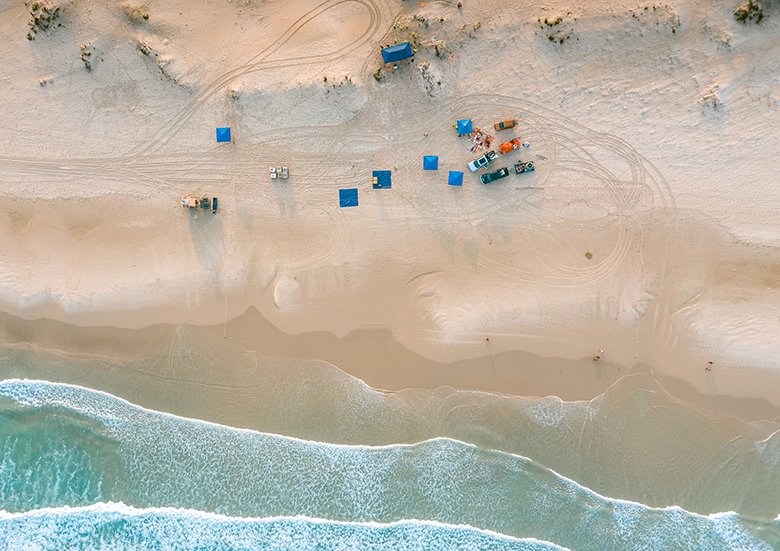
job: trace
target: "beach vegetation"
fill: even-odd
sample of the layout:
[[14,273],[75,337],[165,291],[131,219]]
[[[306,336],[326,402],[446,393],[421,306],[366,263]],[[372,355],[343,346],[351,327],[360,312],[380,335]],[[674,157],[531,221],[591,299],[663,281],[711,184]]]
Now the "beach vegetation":
[[546,35],[549,41],[561,45],[570,38],[574,29],[567,24],[563,24],[567,21],[564,19],[572,14],[568,10],[565,15],[550,19],[546,18],[543,20],[540,18],[537,19],[541,29],[547,28]]
[[92,52],[89,44],[83,46],[79,57],[84,64],[85,68],[88,72],[92,70]]
[[762,8],[758,2],[753,0],[748,0],[748,3],[742,5],[735,10],[734,15],[736,20],[746,25],[752,22],[759,23],[764,19],[765,15]]
[[134,7],[127,3],[121,6],[121,9],[125,16],[128,21],[133,24],[137,25],[149,20],[149,13],[143,9],[139,7]]
[[39,33],[49,30],[54,24],[59,17],[60,13],[60,7],[56,6],[50,6],[40,2],[33,2],[30,6],[30,14],[31,18],[28,24],[28,30],[27,39],[33,41]]

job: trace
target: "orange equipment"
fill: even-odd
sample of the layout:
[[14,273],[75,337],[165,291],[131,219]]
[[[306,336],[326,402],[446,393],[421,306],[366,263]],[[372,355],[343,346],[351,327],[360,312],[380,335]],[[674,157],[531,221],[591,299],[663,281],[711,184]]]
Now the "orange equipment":
[[514,120],[509,120],[497,122],[494,124],[494,128],[498,131],[507,129],[512,128],[517,124],[517,119],[512,119]]
[[520,146],[519,138],[516,138],[508,142],[500,144],[500,153],[504,154],[508,153],[514,150],[519,148]]

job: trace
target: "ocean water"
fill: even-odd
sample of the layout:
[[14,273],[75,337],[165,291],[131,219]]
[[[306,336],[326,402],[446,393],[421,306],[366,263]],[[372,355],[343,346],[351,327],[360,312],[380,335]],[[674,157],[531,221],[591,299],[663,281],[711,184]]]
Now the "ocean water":
[[66,384],[11,379],[0,382],[0,542],[13,549],[238,549],[247,548],[294,549],[556,549],[606,550],[657,549],[780,549],[780,519],[750,518],[728,511],[703,516],[675,506],[659,508],[603,496],[527,457],[444,437],[414,443],[377,446],[330,444],[220,425],[145,409],[106,393]]
[[[625,376],[591,402],[564,402],[554,397],[509,396],[443,387],[436,390],[411,389],[393,393],[379,392],[325,362],[263,357],[219,338],[211,340],[198,328],[180,326],[149,347],[155,332],[128,339],[113,334],[97,340],[108,345],[96,353],[93,339],[87,351],[57,352],[53,347],[0,346],[0,379],[24,377],[65,382],[104,390],[155,410],[324,443],[380,446],[428,441],[443,437],[490,451],[528,458],[600,494],[661,508],[674,506],[704,515],[733,510],[745,518],[774,519],[780,510],[780,420],[749,423],[716,412],[699,410],[668,395],[651,376],[640,373]],[[66,429],[81,432],[79,438],[102,438],[102,451],[119,444],[102,430],[90,434],[90,423]],[[116,454],[91,457],[102,466],[107,484],[113,484]],[[67,333],[57,347],[67,347],[71,339]],[[44,433],[67,428],[40,426]],[[56,440],[44,441],[53,454]],[[40,507],[48,503],[34,497]],[[124,436],[124,450],[130,445]]]
[[54,549],[109,549],[116,550],[159,549],[248,550],[252,549],[349,550],[420,550],[553,551],[565,548],[530,538],[518,539],[465,526],[453,526],[434,522],[404,521],[388,524],[329,521],[304,517],[240,518],[180,509],[162,508],[139,509],[116,503],[101,503],[89,507],[48,509],[19,514],[0,513],[0,534],[9,550]]

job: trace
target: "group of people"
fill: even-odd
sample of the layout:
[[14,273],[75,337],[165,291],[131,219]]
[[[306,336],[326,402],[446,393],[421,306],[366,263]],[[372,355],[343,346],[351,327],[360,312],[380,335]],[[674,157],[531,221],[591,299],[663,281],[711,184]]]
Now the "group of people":
[[488,134],[484,134],[480,129],[475,129],[469,139],[471,142],[475,144],[471,149],[471,153],[477,151],[483,148],[489,148],[494,138]]

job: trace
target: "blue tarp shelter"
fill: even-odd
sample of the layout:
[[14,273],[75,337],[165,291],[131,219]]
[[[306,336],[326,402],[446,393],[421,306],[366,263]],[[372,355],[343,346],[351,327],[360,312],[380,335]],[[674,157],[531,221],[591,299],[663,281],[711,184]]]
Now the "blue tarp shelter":
[[472,124],[472,120],[470,119],[457,120],[457,131],[458,135],[465,135],[473,133]]
[[381,49],[384,63],[388,63],[412,57],[413,55],[411,44],[408,42]]
[[373,176],[372,181],[374,189],[378,189],[391,188],[391,171],[373,171]]
[[449,175],[448,184],[454,186],[462,186],[463,182],[463,172],[457,171],[449,171]]
[[351,189],[340,189],[339,191],[340,207],[345,207],[358,206],[358,189],[353,188]]
[[424,156],[423,163],[423,170],[438,170],[438,156]]
[[217,143],[225,142],[231,142],[231,129],[228,127],[224,127],[222,128],[217,128],[216,131]]

